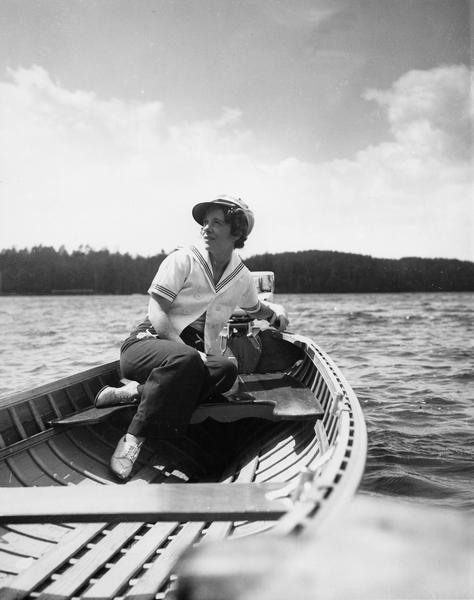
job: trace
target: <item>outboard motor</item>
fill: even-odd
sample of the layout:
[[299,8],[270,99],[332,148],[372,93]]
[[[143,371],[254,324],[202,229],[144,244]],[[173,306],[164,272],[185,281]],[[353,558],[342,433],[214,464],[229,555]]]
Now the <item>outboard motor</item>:
[[[262,346],[258,335],[262,329],[262,325],[258,325],[256,321],[241,309],[237,309],[233,314],[223,329],[220,334],[220,347],[222,354],[237,360],[239,373],[249,373],[254,372],[260,359],[262,352]],[[256,272],[252,272],[258,295],[261,300],[272,301],[275,284],[274,272],[269,271],[260,271]]]

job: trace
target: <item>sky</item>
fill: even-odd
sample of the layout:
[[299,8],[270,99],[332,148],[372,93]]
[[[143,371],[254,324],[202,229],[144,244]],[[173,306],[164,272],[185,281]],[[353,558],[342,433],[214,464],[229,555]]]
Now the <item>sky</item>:
[[351,252],[391,258],[410,256],[474,259],[474,206],[472,196],[472,77],[470,69],[469,1],[457,0],[1,0],[0,11],[0,248],[30,248],[38,244],[71,250],[87,246],[147,256],[198,240],[200,227],[191,218],[191,206],[224,193],[241,197],[254,209],[256,225],[241,255],[313,249]]

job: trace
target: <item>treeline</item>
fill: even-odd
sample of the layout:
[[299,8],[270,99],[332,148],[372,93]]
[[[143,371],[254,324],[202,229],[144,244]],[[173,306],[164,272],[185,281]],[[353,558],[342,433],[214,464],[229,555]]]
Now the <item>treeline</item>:
[[[313,250],[253,256],[245,261],[250,270],[272,270],[275,274],[278,293],[393,292],[444,291],[474,291],[474,262],[451,259],[425,259],[419,258],[383,259],[357,254]],[[71,293],[118,294],[145,293],[159,265],[166,256],[164,252],[149,258],[81,247],[70,253],[63,248],[56,250],[51,247],[38,246],[31,249],[9,249],[0,251],[0,294],[52,294]]]
[[166,255],[163,253],[150,258],[134,257],[128,254],[112,253],[107,250],[96,251],[87,247],[68,253],[63,247],[58,251],[51,247],[39,246],[28,250],[7,249],[0,252],[0,270],[1,284],[0,291],[5,294],[36,294],[67,293],[126,294],[146,292],[157,268]]
[[323,292],[328,293],[399,292],[444,291],[474,291],[474,262],[439,258],[430,259],[413,257],[397,259],[385,259],[357,254],[328,251],[305,251],[258,255],[249,259],[245,262],[251,270],[267,270],[274,271],[279,292],[292,293]]

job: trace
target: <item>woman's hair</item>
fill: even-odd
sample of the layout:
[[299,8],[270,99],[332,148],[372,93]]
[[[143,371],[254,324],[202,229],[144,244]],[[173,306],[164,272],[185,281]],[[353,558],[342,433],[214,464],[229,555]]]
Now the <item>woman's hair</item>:
[[234,245],[235,248],[243,248],[248,236],[248,223],[247,218],[243,210],[237,207],[222,207],[224,211],[225,222],[231,226],[231,235],[239,236]]

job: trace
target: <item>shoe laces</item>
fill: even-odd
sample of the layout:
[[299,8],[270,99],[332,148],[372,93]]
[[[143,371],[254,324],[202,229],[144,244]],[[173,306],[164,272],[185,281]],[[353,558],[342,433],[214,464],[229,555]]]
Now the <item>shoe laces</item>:
[[122,458],[125,458],[133,462],[136,458],[137,457],[141,447],[141,444],[136,444],[132,442],[125,442],[123,450],[123,452],[121,455]]

